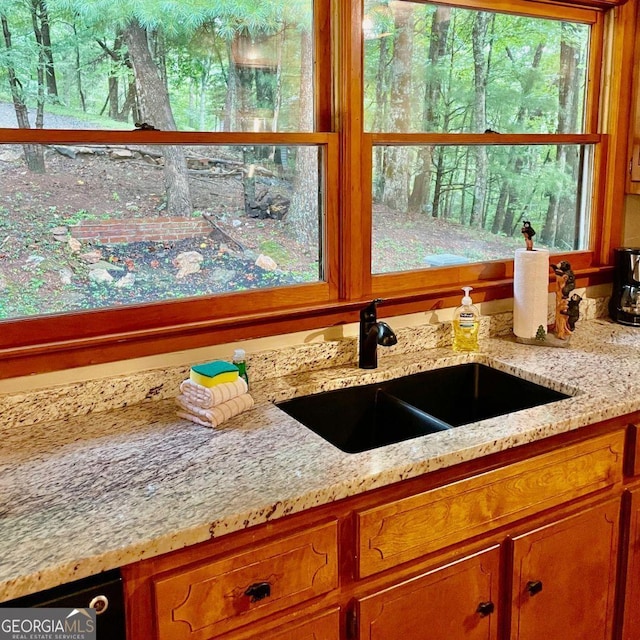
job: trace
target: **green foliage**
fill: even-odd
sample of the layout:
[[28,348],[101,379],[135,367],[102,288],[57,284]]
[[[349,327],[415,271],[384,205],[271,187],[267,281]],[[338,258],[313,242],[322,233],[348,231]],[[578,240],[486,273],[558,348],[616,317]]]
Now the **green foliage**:
[[260,252],[269,256],[279,265],[286,264],[289,258],[287,250],[276,240],[266,240],[261,242],[259,248]]
[[85,210],[81,209],[70,215],[65,217],[63,221],[66,225],[75,225],[79,223],[84,220],[96,220],[98,216]]

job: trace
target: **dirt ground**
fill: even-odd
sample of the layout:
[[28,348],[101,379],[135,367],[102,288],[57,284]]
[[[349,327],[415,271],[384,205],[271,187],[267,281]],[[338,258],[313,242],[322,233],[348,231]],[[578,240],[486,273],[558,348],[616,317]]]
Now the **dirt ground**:
[[[189,181],[195,216],[210,214],[217,226],[242,246],[220,240],[219,235],[209,234],[176,242],[137,242],[113,245],[83,242],[80,248],[69,243],[69,229],[80,221],[125,218],[163,219],[164,211],[163,168],[138,159],[114,160],[102,155],[77,154],[75,160],[50,149],[46,155],[47,173],[40,175],[29,172],[20,160],[20,147],[5,148],[0,159],[0,281],[0,318],[18,317],[35,313],[75,310],[176,298],[270,286],[317,279],[317,258],[308,247],[299,245],[289,234],[285,222],[269,218],[262,220],[244,216],[242,184],[238,176],[211,178],[192,176]],[[176,278],[179,255],[194,251],[202,256],[201,270],[182,278]],[[82,256],[100,253],[100,262],[113,277],[112,283],[89,279],[92,262]],[[268,255],[279,267],[274,270],[266,270],[254,264],[259,254]],[[127,272],[132,274],[125,285],[114,286]],[[263,189],[276,188],[263,180],[259,187]]]
[[[63,231],[84,219],[99,220],[103,218],[160,217],[164,215],[163,169],[139,158],[116,160],[105,155],[79,153],[73,158],[50,148],[46,154],[47,172],[41,176],[28,171],[21,158],[21,147],[4,145],[0,151],[0,319],[121,305],[318,280],[317,251],[293,241],[285,220],[248,218],[244,213],[241,176],[225,170],[189,177],[194,215],[210,214],[220,229],[242,245],[241,249],[210,235],[177,242],[139,242],[116,245],[83,244],[74,248]],[[378,205],[374,211],[374,273],[425,267],[424,255],[443,253],[463,255],[482,260],[509,255],[521,241],[480,235],[476,232],[426,215],[399,213]],[[199,271],[177,279],[176,258],[189,251],[203,256]],[[83,256],[93,252],[113,280],[107,282],[92,278],[92,265]],[[274,175],[259,178],[257,190],[282,192],[286,185]],[[264,269],[254,264],[259,254],[268,255],[277,265],[276,269]]]

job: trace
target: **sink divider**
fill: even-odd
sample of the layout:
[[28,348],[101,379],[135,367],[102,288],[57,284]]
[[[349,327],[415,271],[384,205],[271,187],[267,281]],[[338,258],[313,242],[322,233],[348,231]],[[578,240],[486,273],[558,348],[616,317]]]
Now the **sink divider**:
[[379,408],[386,406],[402,413],[409,418],[414,425],[425,428],[425,433],[432,433],[438,431],[445,431],[451,429],[451,425],[387,392],[379,388],[376,392],[376,402]]

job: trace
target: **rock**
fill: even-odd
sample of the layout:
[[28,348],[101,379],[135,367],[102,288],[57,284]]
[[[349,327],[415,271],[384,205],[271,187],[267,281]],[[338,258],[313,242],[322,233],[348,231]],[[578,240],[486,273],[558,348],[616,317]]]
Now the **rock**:
[[236,219],[232,220],[232,226],[235,228],[242,226],[242,221],[238,220],[239,219]]
[[53,149],[60,154],[70,158],[75,159],[77,155],[77,150],[73,147],[61,145],[52,145]]
[[85,262],[92,264],[96,263],[102,259],[102,252],[99,250],[95,250],[79,255]]
[[68,231],[68,227],[62,226],[58,226],[51,229],[51,232],[55,240],[59,242],[64,242],[67,240],[69,229]]
[[269,271],[273,271],[277,270],[277,263],[270,257],[261,253],[256,260],[255,265],[265,270]]
[[22,159],[23,153],[21,149],[17,147],[8,146],[0,151],[0,161],[9,163],[16,162]]
[[220,286],[223,286],[232,281],[236,276],[236,272],[233,270],[221,268],[214,268],[211,272],[210,281]]
[[88,275],[89,279],[94,282],[103,283],[108,283],[114,280],[113,276],[104,269],[91,269]]
[[108,271],[124,271],[125,269],[121,266],[102,260],[96,262],[89,265],[89,269],[93,270],[96,269],[102,269]]
[[80,241],[75,238],[69,236],[68,241],[68,245],[70,249],[73,253],[76,253],[81,249],[82,245]]
[[30,255],[26,260],[24,266],[23,264],[23,269],[27,271],[32,271],[36,269],[45,259],[45,257],[34,255]]
[[173,265],[179,268],[176,278],[181,279],[188,275],[199,272],[204,257],[199,253],[194,251],[189,251],[187,252],[182,252],[172,261]]
[[70,285],[72,281],[73,273],[71,269],[67,267],[63,267],[65,268],[60,269],[58,273],[59,273],[60,281],[66,285]]
[[109,152],[111,156],[114,160],[127,159],[131,159],[135,157],[135,154],[131,151],[127,149],[114,149]]
[[135,282],[135,275],[132,273],[127,273],[126,275],[119,279],[113,285],[118,288],[123,288],[132,286]]

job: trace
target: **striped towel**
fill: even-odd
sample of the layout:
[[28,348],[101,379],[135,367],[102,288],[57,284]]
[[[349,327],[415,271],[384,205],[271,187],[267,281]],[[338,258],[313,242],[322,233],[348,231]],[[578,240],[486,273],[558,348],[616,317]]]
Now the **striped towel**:
[[184,395],[180,395],[175,398],[178,405],[177,415],[193,422],[209,427],[215,428],[227,420],[251,408],[255,402],[249,393],[244,393],[227,401],[210,408],[204,408],[194,405],[188,401]]
[[240,377],[233,382],[223,383],[210,387],[205,387],[189,379],[184,380],[180,385],[181,394],[185,397],[188,403],[193,406],[207,409],[223,403],[248,392],[248,386],[244,379]]

